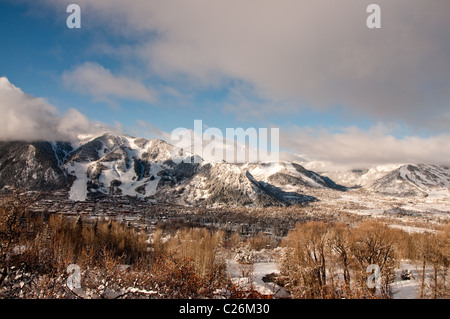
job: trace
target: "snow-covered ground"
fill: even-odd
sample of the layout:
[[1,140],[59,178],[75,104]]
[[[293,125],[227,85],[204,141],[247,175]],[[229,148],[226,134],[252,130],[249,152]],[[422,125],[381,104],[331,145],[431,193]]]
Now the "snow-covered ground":
[[321,199],[321,203],[317,203],[315,206],[332,208],[336,211],[344,211],[349,213],[377,218],[381,217],[394,218],[401,222],[416,221],[428,222],[430,226],[434,223],[442,223],[442,220],[450,220],[450,197],[399,197],[382,195],[362,190],[350,190],[342,193],[332,192],[323,189],[318,193],[310,194]]
[[[415,263],[408,260],[402,260],[399,267],[395,271],[396,275],[394,283],[391,284],[391,288],[393,293],[393,299],[415,299],[420,298],[422,279],[422,271],[420,263]],[[425,272],[425,288],[429,287],[431,283],[431,279],[433,276],[433,271],[429,265]],[[408,269],[411,273],[413,277],[409,280],[404,280],[400,277],[403,269]]]
[[[243,266],[231,258],[227,262],[227,268],[228,274],[233,282],[240,285],[245,288],[253,288],[263,294],[275,294],[275,297],[282,298],[289,297],[289,293],[282,287],[270,282],[265,283],[262,279],[265,276],[272,273],[279,274],[279,269],[277,263],[272,261],[260,262],[255,262],[253,265],[253,272],[248,276],[243,275],[242,268]],[[420,265],[407,260],[402,260],[399,265],[399,267],[395,269],[395,281],[390,285],[393,295],[393,299],[417,299],[420,295],[422,270],[420,269]],[[401,278],[402,271],[406,269],[411,272],[412,276],[410,280],[405,280]],[[432,273],[432,269],[426,268],[426,283],[428,286]]]
[[230,259],[232,260],[227,260],[227,268],[228,274],[233,282],[240,285],[245,288],[252,288],[262,294],[272,294],[276,296],[274,297],[285,298],[289,296],[289,295],[285,289],[272,282],[264,282],[263,277],[269,274],[275,273],[279,273],[278,267],[277,263],[272,261],[262,262],[255,262],[253,265],[253,269],[250,276],[243,276],[242,268],[249,267],[249,266],[240,264],[234,260]]
[[[420,285],[417,280],[419,277],[419,273],[415,265],[409,262],[401,262],[399,268],[395,270],[396,275],[394,283],[391,284],[391,288],[393,293],[393,299],[416,299],[419,293]],[[410,280],[402,280],[401,275],[403,269],[407,269],[411,271],[412,277]]]

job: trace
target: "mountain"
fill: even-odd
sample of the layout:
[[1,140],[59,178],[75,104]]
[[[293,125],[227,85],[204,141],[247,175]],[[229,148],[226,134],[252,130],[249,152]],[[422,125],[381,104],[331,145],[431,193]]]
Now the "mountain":
[[236,165],[225,163],[211,163],[203,161],[199,163],[194,163],[193,157],[185,154],[190,161],[186,163],[173,163],[172,158],[176,150],[174,146],[158,139],[147,140],[142,138],[135,138],[127,136],[115,136],[107,134],[82,143],[69,157],[64,166],[68,173],[76,178],[69,191],[69,197],[73,200],[83,200],[87,197],[102,196],[106,194],[136,196],[154,199],[159,202],[169,202],[186,205],[204,205],[261,206],[298,204],[314,200],[313,197],[291,192],[286,192],[274,186],[257,181],[245,170]]
[[[360,169],[344,170],[334,170],[328,171],[322,168],[320,173],[324,176],[326,176],[335,181],[337,181],[341,184],[347,187],[362,187],[370,185],[379,179],[403,165],[399,164],[393,164],[391,165],[381,165],[373,167]],[[306,167],[314,167],[318,165],[316,164],[314,165],[306,165]]]
[[327,176],[347,187],[358,187],[381,194],[399,196],[411,196],[450,197],[450,168],[446,166],[419,164],[394,164],[374,167],[369,169],[323,172],[322,175]]
[[312,188],[328,188],[345,191],[346,187],[337,184],[330,178],[306,169],[298,163],[292,162],[282,161],[274,163],[248,164],[245,167],[256,179],[268,183],[284,188],[289,186],[293,190]]
[[[319,165],[316,163],[311,165],[285,161],[273,163],[231,164],[204,161],[200,159],[199,163],[194,163],[192,154],[182,154],[172,145],[160,139],[147,139],[121,135],[104,134],[97,136],[86,136],[77,143],[59,142],[0,142],[0,190],[10,185],[18,189],[43,191],[66,190],[70,200],[79,201],[112,195],[130,196],[184,205],[200,205],[211,206],[220,205],[243,206],[266,206],[302,204],[316,199],[306,194],[313,189],[344,191],[354,187],[360,188],[383,195],[448,197],[450,186],[450,167],[420,164],[386,165],[366,169],[322,172],[318,173],[308,168]],[[186,163],[175,163],[172,159],[175,153],[191,160]]]
[[410,164],[405,164],[387,174],[368,185],[369,188],[379,193],[385,194],[405,196],[442,196],[449,197],[450,193],[450,168],[443,166],[419,164],[418,165]]
[[[74,201],[79,201],[112,195],[130,196],[150,199],[159,202],[168,202],[186,205],[271,206],[275,205],[280,206],[306,203],[315,200],[313,196],[303,195],[307,187],[345,189],[328,178],[307,170],[299,165],[286,162],[278,164],[250,164],[240,165],[202,161],[194,163],[192,154],[182,154],[172,145],[162,140],[138,138],[122,135],[103,134],[105,135],[85,137],[76,144],[57,142],[39,142],[35,143],[15,142],[0,142],[0,187],[13,186],[18,189],[43,191],[66,190],[69,198]],[[191,161],[186,163],[175,163],[172,159],[175,152]]]
[[66,187],[74,179],[65,173],[61,165],[66,160],[67,154],[72,151],[72,147],[70,143],[52,142],[36,142],[32,143],[18,142],[2,142],[0,145],[0,190],[6,186],[13,186],[18,189],[24,189],[48,191],[60,189]]
[[117,136],[106,134],[87,141],[82,141],[81,145],[70,154],[63,169],[76,178],[69,191],[69,197],[73,200],[83,200],[89,195],[94,198],[96,194],[107,194],[149,197],[155,195],[157,186],[160,181],[164,182],[171,178],[168,173],[164,174],[158,174],[171,166],[174,177],[181,177],[187,172],[180,172],[179,167],[172,167],[170,162],[172,146],[161,140],[154,139],[150,140],[125,136]]

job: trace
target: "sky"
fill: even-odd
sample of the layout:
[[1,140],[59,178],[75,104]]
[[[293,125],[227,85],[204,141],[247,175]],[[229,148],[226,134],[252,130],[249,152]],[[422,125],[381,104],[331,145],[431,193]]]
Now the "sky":
[[[0,0],[0,140],[72,139],[78,135],[107,129],[142,137],[166,137],[177,127],[193,128],[195,120],[201,120],[205,128],[216,127],[225,132],[225,128],[279,128],[281,150],[305,158],[353,168],[390,163],[411,163],[450,164],[450,2],[446,0],[319,0],[315,1],[293,0],[135,0],[131,1],[109,0]],[[366,24],[368,5],[375,2],[381,9],[381,29],[369,29]],[[81,7],[81,28],[68,29],[66,22],[69,14],[65,11],[72,2]]]

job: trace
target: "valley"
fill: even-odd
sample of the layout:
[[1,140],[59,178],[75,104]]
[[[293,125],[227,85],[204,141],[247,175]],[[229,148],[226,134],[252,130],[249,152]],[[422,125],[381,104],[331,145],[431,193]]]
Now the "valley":
[[[112,298],[116,296],[170,298],[187,297],[228,298],[234,294],[239,298],[363,298],[415,298],[424,291],[427,296],[447,296],[446,254],[450,208],[449,184],[450,176],[448,167],[420,164],[403,164],[340,172],[315,171],[312,164],[284,161],[269,163],[236,164],[201,161],[197,163],[175,163],[170,159],[181,151],[162,140],[105,134],[85,137],[77,143],[59,142],[0,142],[0,208],[7,224],[7,213],[13,211],[20,226],[15,244],[5,251],[5,260],[14,256],[36,271],[30,275],[35,281],[43,280],[48,272],[39,269],[41,263],[48,259],[49,270],[63,273],[55,279],[60,292],[48,292],[55,298]],[[92,267],[91,276],[98,277],[97,271],[111,271],[115,273],[109,280],[116,290],[104,291],[96,280],[86,283],[92,290],[81,295],[65,287],[59,278],[64,278],[66,263],[60,263],[61,258]],[[372,291],[365,286],[366,266],[372,248],[380,256],[385,254],[388,265],[382,273],[387,284]],[[21,283],[11,279],[2,288],[3,294],[37,296],[36,287],[23,288]],[[118,270],[141,266],[134,258],[148,264],[139,270],[139,284],[121,282],[126,274]],[[328,266],[301,256],[308,248],[322,255]],[[427,247],[435,247],[428,253],[426,272],[421,273],[421,257]],[[325,285],[310,269],[317,269],[333,283]],[[113,268],[96,269],[95,265],[114,259]],[[401,276],[405,269],[411,270],[415,277],[407,283]],[[342,265],[342,248],[351,256],[352,263]],[[177,272],[188,259],[190,275]],[[47,258],[50,247],[60,247],[60,252]],[[351,289],[342,283],[351,275],[353,280]],[[177,276],[173,287],[169,285],[167,277]],[[179,292],[187,284],[192,292]],[[213,286],[207,278],[218,276]],[[288,258],[300,245],[304,245],[300,251]],[[146,280],[148,273],[156,276]],[[202,278],[191,282],[189,278]]]
[[[448,221],[450,210],[450,171],[448,167],[422,164],[386,165],[365,169],[335,172],[326,170],[317,163],[280,162],[239,164],[210,162],[202,160],[198,163],[174,163],[171,159],[174,154],[180,154],[180,150],[163,140],[138,138],[125,135],[107,134],[80,137],[78,143],[58,142],[0,142],[0,188],[5,195],[13,189],[41,194],[41,199],[33,205],[36,211],[60,214],[80,214],[97,217],[131,215],[142,216],[166,214],[166,218],[188,219],[196,215],[214,216],[223,215],[238,222],[247,223],[246,219],[256,217],[261,220],[266,217],[275,219],[271,226],[281,225],[279,232],[284,234],[299,221],[312,219],[350,223],[354,220],[368,217],[384,220],[399,227],[432,228]],[[183,156],[194,156],[186,152]]]

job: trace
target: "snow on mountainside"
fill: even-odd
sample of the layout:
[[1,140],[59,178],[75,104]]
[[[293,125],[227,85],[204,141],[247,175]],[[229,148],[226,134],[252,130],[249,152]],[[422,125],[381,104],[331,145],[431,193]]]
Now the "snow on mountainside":
[[59,189],[64,187],[71,182],[71,177],[66,175],[60,165],[65,159],[67,155],[72,149],[69,143],[33,142],[34,143],[16,142],[0,142],[0,189],[10,186],[20,189],[29,189],[45,191],[49,191]]
[[286,191],[280,188],[265,182],[256,180],[244,167],[227,163],[213,163],[203,162],[198,169],[197,174],[185,182],[180,184],[175,190],[179,195],[179,204],[204,204],[210,206],[220,205],[243,206],[264,206],[300,204],[308,201],[315,200],[313,197],[294,192]]
[[449,188],[450,190],[450,168],[445,166],[420,164],[393,164],[391,165],[384,165],[366,169],[343,171],[333,171],[321,173],[322,175],[327,176],[339,183],[348,187],[361,187],[381,194],[403,196],[425,196],[443,198],[450,197]]
[[[323,178],[298,166],[271,176],[252,176],[249,170],[259,168],[256,164],[252,166],[208,162],[194,163],[194,157],[189,154],[179,154],[179,150],[162,140],[138,138],[108,134],[98,136],[83,136],[77,144],[49,142],[31,143],[20,142],[18,148],[11,142],[0,143],[3,150],[0,164],[1,188],[8,185],[13,185],[17,188],[31,190],[47,190],[66,189],[71,200],[78,201],[111,195],[129,196],[152,199],[161,202],[167,202],[191,205],[208,205],[263,206],[300,204],[316,199],[306,195],[288,185],[289,179],[313,187],[326,187],[335,185],[328,178]],[[172,160],[174,152],[190,160],[186,163],[176,163]],[[5,169],[15,165],[14,171]],[[38,152],[29,152],[37,147]]]
[[337,184],[329,178],[318,174],[312,171],[306,169],[302,166],[293,162],[282,161],[280,162],[253,164],[246,164],[246,169],[257,179],[261,181],[267,182],[285,189],[295,190],[309,188],[330,188],[338,190],[345,190],[345,187]]
[[398,168],[403,165],[399,164],[392,164],[388,165],[381,165],[369,168],[363,169],[346,170],[340,171],[339,170],[333,171],[327,171],[322,173],[322,175],[326,176],[348,187],[363,186],[367,186],[373,183],[387,174]]
[[89,194],[107,194],[144,197],[154,196],[161,177],[158,173],[167,167],[167,161],[171,159],[172,146],[163,141],[155,139],[149,140],[124,136],[117,136],[106,134],[81,144],[79,148],[71,154],[65,166],[70,175],[74,175],[76,179],[69,192],[69,197],[74,200],[82,200]]
[[[317,194],[321,189],[343,191],[352,186],[358,186],[377,193],[404,196],[412,196],[449,197],[450,169],[444,166],[407,164],[403,165],[386,165],[363,170],[317,173],[296,162],[285,161],[273,163],[235,164],[203,161],[194,163],[192,154],[180,154],[178,149],[162,140],[138,138],[124,135],[103,134],[96,136],[84,136],[76,145],[58,142],[0,142],[0,190],[6,186],[13,186],[19,189],[44,191],[67,190],[70,200],[78,201],[111,195],[130,196],[149,199],[161,202],[177,203],[185,205],[208,205],[263,206],[300,204],[314,200],[308,193]],[[192,161],[185,163],[176,163],[172,160],[174,152]]]
[[427,165],[421,164],[417,165],[407,164],[396,169],[370,184],[369,188],[383,194],[394,194],[402,196],[417,196],[419,195],[437,197],[450,197],[450,168],[445,166]]
[[[172,158],[175,147],[161,140],[155,139],[150,140],[107,134],[97,138],[90,139],[73,152],[66,165],[67,170],[77,178],[70,190],[70,199],[79,200],[84,197],[99,194],[123,195],[153,198],[160,201],[191,205],[215,205],[258,206],[299,204],[316,199],[301,193],[305,187],[325,187],[337,189],[344,189],[326,177],[321,176],[298,165],[285,162],[278,164],[255,164],[239,165],[203,161],[199,164],[191,163],[173,163]],[[86,188],[82,187],[86,183]]]

